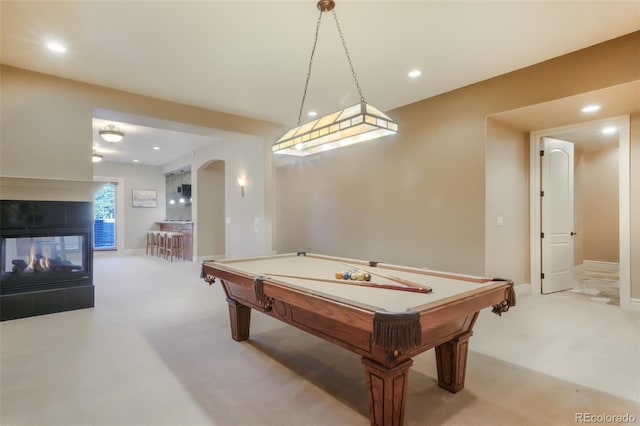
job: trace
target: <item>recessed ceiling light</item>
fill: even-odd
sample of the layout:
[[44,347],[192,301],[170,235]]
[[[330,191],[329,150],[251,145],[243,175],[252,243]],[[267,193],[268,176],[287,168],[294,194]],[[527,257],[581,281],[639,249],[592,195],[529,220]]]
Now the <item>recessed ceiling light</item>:
[[616,132],[617,130],[618,129],[614,126],[607,126],[602,129],[602,133],[605,134],[612,134]]
[[413,70],[409,72],[408,75],[411,78],[416,78],[420,76],[422,74],[421,71],[417,70]]
[[601,106],[599,105],[594,104],[592,105],[588,105],[582,108],[581,111],[587,113],[595,112],[601,109]]
[[139,160],[138,159],[134,159],[133,162],[139,162]]
[[308,114],[309,117],[313,117],[317,116],[317,112],[313,111],[309,111]]
[[154,145],[153,150],[160,150],[160,147],[156,146],[155,147]]
[[63,45],[57,42],[49,42],[48,44],[47,42],[47,47],[51,50],[58,53],[62,53],[66,52],[66,47]]

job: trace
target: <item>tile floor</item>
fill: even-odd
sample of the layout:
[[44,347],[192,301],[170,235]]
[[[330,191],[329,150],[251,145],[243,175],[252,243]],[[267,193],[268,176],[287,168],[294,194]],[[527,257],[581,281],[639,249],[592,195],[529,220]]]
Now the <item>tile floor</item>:
[[589,263],[581,267],[576,269],[574,288],[561,292],[555,293],[556,296],[572,298],[578,300],[583,300],[594,303],[605,304],[620,306],[619,269],[614,265],[606,264],[602,265]]

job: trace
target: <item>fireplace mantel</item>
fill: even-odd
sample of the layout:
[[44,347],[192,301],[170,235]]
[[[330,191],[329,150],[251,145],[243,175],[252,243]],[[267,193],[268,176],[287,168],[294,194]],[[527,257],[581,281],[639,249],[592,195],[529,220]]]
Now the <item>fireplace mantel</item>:
[[61,201],[93,201],[95,195],[104,184],[100,182],[77,180],[69,180],[37,178],[0,176],[0,198],[7,200]]

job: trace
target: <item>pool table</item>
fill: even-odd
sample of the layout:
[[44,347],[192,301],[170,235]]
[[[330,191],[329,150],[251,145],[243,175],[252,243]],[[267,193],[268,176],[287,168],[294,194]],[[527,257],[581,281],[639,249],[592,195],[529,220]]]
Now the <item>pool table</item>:
[[[252,308],[360,355],[365,371],[371,425],[403,425],[408,373],[413,357],[435,347],[439,386],[451,392],[459,392],[464,386],[468,343],[475,322],[481,309],[492,306],[493,312],[500,315],[516,304],[512,281],[469,276],[376,262],[299,252],[287,254],[218,261],[203,261],[202,278],[211,285],[218,279],[223,287],[228,305],[232,338],[237,341],[248,340]],[[358,269],[370,274],[370,281],[337,279],[336,272]]]

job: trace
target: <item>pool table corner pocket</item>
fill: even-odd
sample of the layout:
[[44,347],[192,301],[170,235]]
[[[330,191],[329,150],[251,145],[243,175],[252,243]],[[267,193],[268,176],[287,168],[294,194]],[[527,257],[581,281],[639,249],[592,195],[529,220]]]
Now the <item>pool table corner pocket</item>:
[[257,304],[263,307],[264,312],[270,312],[272,308],[273,298],[269,297],[264,294],[264,284],[265,276],[258,276],[253,279],[254,285],[254,292]]
[[380,346],[389,357],[393,359],[398,357],[398,355],[421,345],[421,333],[420,316],[418,312],[408,311],[399,313],[395,312],[380,311],[376,311],[373,320],[373,331],[372,338],[375,345]]

